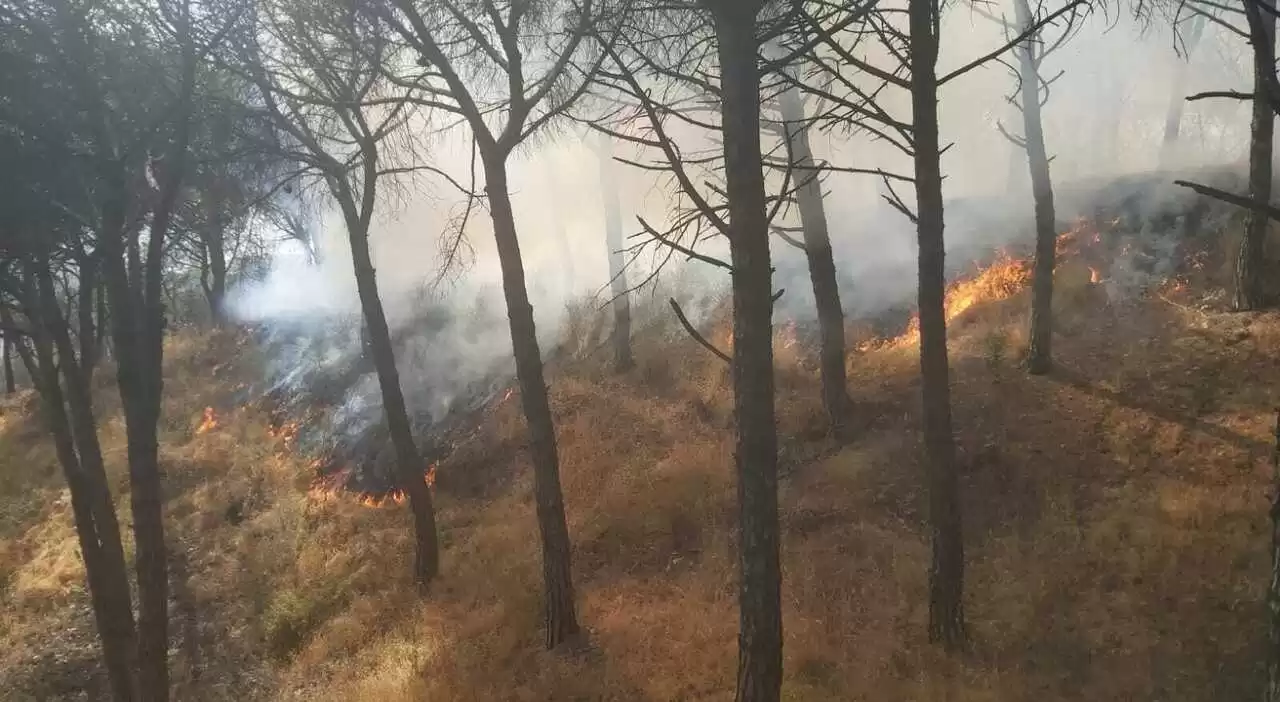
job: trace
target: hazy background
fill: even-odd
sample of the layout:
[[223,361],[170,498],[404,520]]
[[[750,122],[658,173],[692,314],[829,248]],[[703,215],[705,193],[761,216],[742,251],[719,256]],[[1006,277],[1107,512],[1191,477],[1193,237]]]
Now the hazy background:
[[[1093,14],[1072,41],[1045,60],[1046,77],[1064,70],[1043,113],[1055,187],[1157,169],[1178,58],[1168,27],[1144,29],[1129,17]],[[381,293],[393,325],[402,325],[429,304],[465,312],[472,324],[465,340],[454,326],[433,331],[430,366],[445,371],[440,358],[487,367],[506,358],[510,349],[499,275],[487,211],[475,210],[466,233],[475,255],[471,265],[446,285],[425,289],[439,274],[442,235],[462,204],[458,192],[424,175],[381,201],[371,238]],[[510,163],[510,179],[525,267],[544,349],[558,333],[567,303],[599,292],[608,281],[597,136],[563,126],[522,150]],[[997,120],[1019,135],[1021,119],[1005,99],[1013,84],[1007,68],[993,62],[945,86],[940,99],[943,142],[955,142],[943,159],[946,198],[984,203],[976,206],[948,205],[947,242],[953,252],[973,241],[998,242],[1033,238],[1030,197],[1000,197],[1026,191],[1025,157],[996,131]],[[875,177],[834,174],[826,179],[826,207],[846,311],[855,316],[914,295],[915,235],[910,223],[879,198],[884,186]],[[320,237],[324,263],[309,267],[299,250],[283,247],[266,282],[233,292],[235,311],[244,319],[262,322],[354,316],[359,307],[341,218],[327,214]],[[1245,155],[1249,123],[1246,103],[1209,100],[1187,104],[1178,153],[1164,156],[1169,171],[1236,162]],[[1245,43],[1210,24],[1187,65],[1186,93],[1209,89],[1247,89],[1249,68]],[[1005,40],[999,27],[961,7],[946,12],[939,72],[943,74],[999,46]],[[894,148],[861,135],[819,132],[810,136],[817,156],[838,165],[883,168],[909,174],[911,165]],[[666,220],[671,201],[668,190],[650,173],[615,163],[625,233],[634,233],[638,213],[657,225]],[[776,240],[777,288],[787,288],[776,319],[807,317],[813,307],[802,253]],[[429,160],[466,182],[471,148],[466,133],[455,132],[431,138]],[[713,295],[727,284],[726,272],[694,261],[681,275],[682,285]],[[895,114],[909,116],[909,96],[901,90],[883,103]],[[642,256],[629,276],[639,280],[652,259]],[[899,189],[906,200],[913,198],[908,187]]]

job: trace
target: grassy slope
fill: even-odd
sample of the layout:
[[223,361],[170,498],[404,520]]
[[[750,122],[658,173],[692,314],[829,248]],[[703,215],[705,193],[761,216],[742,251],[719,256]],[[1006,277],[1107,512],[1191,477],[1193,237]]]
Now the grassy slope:
[[[1280,317],[1206,314],[1156,299],[1125,308],[1109,307],[1083,271],[1065,265],[1060,273],[1059,374],[1029,379],[1015,365],[1025,326],[1025,296],[975,307],[953,324],[954,401],[964,478],[972,652],[959,661],[942,660],[924,642],[927,537],[918,435],[916,359],[912,348],[884,348],[850,358],[850,383],[863,431],[843,450],[812,437],[821,424],[815,373],[794,347],[779,343],[779,392],[782,430],[787,700],[1248,700],[1258,692],[1266,553],[1267,464],[1280,346]],[[369,509],[342,500],[316,505],[305,498],[307,462],[267,435],[261,413],[229,404],[241,382],[255,375],[253,351],[232,337],[179,337],[169,345],[168,404],[162,444],[168,477],[171,538],[187,577],[175,607],[175,673],[183,700],[728,700],[737,656],[728,370],[691,342],[648,330],[638,337],[640,367],[626,378],[611,378],[592,362],[563,363],[551,376],[581,611],[592,645],[584,652],[554,655],[540,650],[539,572],[529,472],[517,402],[505,402],[439,472],[444,575],[426,598],[417,598],[408,581],[407,515],[402,508]],[[61,479],[26,396],[4,403],[0,421],[0,697],[43,700],[98,680],[95,645]],[[105,443],[114,475],[123,471],[123,435],[110,399],[108,371],[102,380]],[[219,428],[195,434],[205,405],[219,408]]]

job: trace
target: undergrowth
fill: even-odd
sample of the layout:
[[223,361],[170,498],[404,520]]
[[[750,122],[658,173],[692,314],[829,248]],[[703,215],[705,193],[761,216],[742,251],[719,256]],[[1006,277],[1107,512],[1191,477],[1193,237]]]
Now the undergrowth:
[[[1025,347],[1027,295],[972,306],[952,327],[953,390],[969,560],[966,597],[973,642],[967,655],[945,659],[925,641],[928,536],[919,437],[917,362],[914,347],[890,345],[849,354],[856,439],[843,447],[821,437],[816,362],[801,345],[778,343],[786,700],[1245,700],[1259,694],[1266,546],[1267,468],[1280,322],[1276,315],[1232,316],[1152,300],[1112,305],[1082,270],[1059,271],[1055,373],[1029,378],[1016,365]],[[506,403],[438,469],[442,575],[423,596],[410,583],[411,545],[405,509],[308,500],[309,461],[267,435],[267,419],[243,399],[260,366],[251,342],[236,333],[185,334],[169,341],[162,443],[171,552],[182,554],[195,624],[175,623],[174,669],[181,700],[729,700],[736,666],[735,502],[729,368],[666,323],[656,300],[637,311],[636,369],[613,375],[595,311],[583,308],[550,371],[580,613],[589,645],[569,654],[541,650],[540,568],[524,425],[516,403]],[[93,678],[97,657],[65,491],[29,393],[4,401],[0,419],[0,688],[28,698],[58,699],[58,676]],[[106,369],[99,376],[104,445],[122,520],[128,515],[122,426]],[[709,340],[725,349],[730,334],[722,312],[705,316]],[[216,408],[218,427],[196,434],[205,407]],[[448,473],[482,482],[451,493]],[[73,670],[51,664],[55,653],[84,663]]]

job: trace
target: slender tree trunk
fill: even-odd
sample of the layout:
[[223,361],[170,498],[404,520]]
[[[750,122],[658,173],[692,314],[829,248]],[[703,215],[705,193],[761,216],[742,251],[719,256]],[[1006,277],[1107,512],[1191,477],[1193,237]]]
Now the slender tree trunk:
[[1272,562],[1271,577],[1266,597],[1268,621],[1269,644],[1266,657],[1267,673],[1267,684],[1264,697],[1265,702],[1280,702],[1280,410],[1277,410],[1274,434],[1274,445],[1272,455],[1272,502],[1269,515],[1271,524],[1271,550]]
[[225,320],[224,302],[226,289],[227,261],[225,250],[225,224],[223,213],[225,205],[224,190],[221,178],[215,174],[208,187],[208,201],[205,214],[206,226],[202,234],[205,256],[202,262],[201,281],[210,310],[211,318],[215,326],[221,326]]
[[[212,320],[215,325],[222,325],[226,318],[224,306],[227,274],[227,260],[225,251],[226,223],[224,213],[226,207],[228,176],[222,167],[215,165],[209,179],[205,239],[209,262],[210,283],[206,291]],[[226,114],[215,116],[211,134],[215,153],[225,152],[231,136],[232,126]]]
[[[425,588],[439,573],[439,550],[434,511],[430,490],[425,481],[425,468],[413,437],[411,424],[400,382],[390,334],[376,281],[376,275],[369,250],[367,222],[348,217],[347,223],[355,276],[364,319],[363,336],[367,338],[369,355],[375,368],[382,396],[384,412],[393,446],[396,453],[398,480],[408,496],[414,523],[415,551],[414,579],[419,586]],[[365,188],[373,187],[372,183],[366,182]],[[353,206],[344,208],[354,212]]]
[[927,463],[933,553],[929,576],[930,604],[930,639],[953,651],[961,647],[966,639],[963,606],[964,553],[949,392],[949,373],[944,303],[945,289],[945,252],[942,184],[938,128],[936,63],[938,51],[936,4],[931,0],[909,0],[909,14],[911,41],[911,81],[918,225],[920,349],[922,380],[923,429]]
[[[165,702],[169,699],[168,650],[168,571],[163,519],[163,484],[158,445],[158,424],[162,408],[164,309],[162,296],[163,250],[183,174],[189,132],[185,114],[178,124],[176,138],[166,161],[157,205],[151,219],[145,260],[134,236],[126,234],[123,226],[107,225],[101,238],[104,253],[103,272],[107,283],[117,364],[117,380],[125,416],[133,520],[139,607],[138,628],[139,699],[143,702]],[[108,198],[112,208],[123,211],[127,191],[122,187]],[[184,87],[184,104],[189,105],[190,87]]]
[[614,326],[612,336],[615,371],[621,373],[635,366],[631,343],[631,320],[630,297],[624,260],[622,226],[616,172],[610,152],[612,143],[609,137],[602,136],[598,145],[605,220],[611,293],[613,297]]
[[805,249],[817,311],[821,338],[820,361],[823,400],[832,433],[839,438],[848,438],[849,399],[846,384],[844,319],[822,195],[821,183],[808,138],[808,129],[798,87],[791,87],[781,97],[781,106],[798,186],[797,197],[801,218]]
[[[1260,13],[1268,44],[1254,47],[1254,99],[1252,103],[1252,129],[1251,133],[1249,190],[1251,199],[1270,202],[1272,187],[1272,158],[1275,114],[1267,100],[1263,97],[1268,89],[1266,74],[1275,71],[1274,59],[1275,15],[1265,10]],[[1264,306],[1265,254],[1265,242],[1269,224],[1268,215],[1250,209],[1246,214],[1244,229],[1235,271],[1235,288],[1233,304],[1237,311],[1255,310]],[[1275,8],[1275,0],[1258,0],[1270,8]]]
[[772,336],[772,277],[760,139],[760,90],[757,60],[759,48],[755,33],[759,1],[723,2],[715,6],[714,14],[723,92],[721,108],[729,211],[734,321],[732,374],[737,438],[735,455],[740,528],[739,581],[739,655],[736,692],[737,702],[776,702],[780,697],[782,670],[781,576],[777,480],[777,440],[774,407],[774,378]]
[[529,302],[524,272],[511,203],[504,156],[492,147],[482,150],[487,192],[499,258],[523,409],[529,427],[534,476],[536,509],[542,548],[545,601],[546,645],[552,649],[578,634],[571,566],[571,548],[560,481],[556,440],[532,308]]
[[96,338],[94,346],[95,354],[95,367],[97,362],[107,357],[108,353],[109,336],[108,332],[110,322],[108,312],[108,308],[105,290],[99,290],[96,296],[96,305],[97,309],[95,330]]
[[[1025,44],[1015,49],[1018,55],[1025,148],[1028,162],[1034,203],[1036,239],[1032,286],[1032,301],[1027,368],[1032,375],[1048,374],[1052,365],[1052,304],[1056,246],[1056,234],[1053,192],[1043,128],[1040,100],[1040,80],[1035,49],[1038,44],[1038,36],[1030,36]],[[1028,0],[1015,0],[1015,14],[1020,33],[1033,25]]]
[[80,344],[80,362],[86,383],[91,380],[96,363],[98,353],[96,347],[98,337],[94,322],[94,301],[97,284],[97,264],[95,258],[82,254],[79,261],[80,275],[78,294],[77,313],[78,321],[77,332]]
[[[67,416],[67,404],[57,374],[57,366],[49,337],[51,323],[41,295],[35,291],[33,282],[26,302],[32,313],[33,351],[29,353],[19,350],[29,373],[40,394],[57,455],[64,472],[71,498],[72,510],[105,665],[113,697],[118,702],[132,702],[136,685],[134,674],[134,633],[128,580],[113,505],[109,508],[110,519],[102,519],[104,513],[95,494],[95,489],[76,452],[76,437]],[[75,372],[73,354],[70,362],[63,364],[63,371]],[[91,444],[96,446],[96,431]],[[96,458],[101,466],[100,452]]]
[[114,499],[110,490],[101,449],[88,376],[83,369],[84,363],[77,363],[76,351],[55,297],[47,259],[33,269],[41,311],[40,320],[51,335],[54,349],[62,362],[58,364],[66,389],[65,398],[77,453],[80,472],[94,517],[101,550],[108,567],[109,597],[115,608],[111,616],[121,618],[116,627],[132,640],[134,631],[130,592],[124,563],[125,559]]
[[2,346],[3,362],[4,384],[6,395],[13,395],[16,391],[16,386],[12,359],[14,342],[7,338],[0,338],[0,346]]
[[205,291],[212,319],[215,325],[222,325],[226,320],[225,304],[227,275],[228,270],[224,244],[221,217],[217,217],[213,226],[218,228],[207,236],[206,242],[209,260],[209,284]]

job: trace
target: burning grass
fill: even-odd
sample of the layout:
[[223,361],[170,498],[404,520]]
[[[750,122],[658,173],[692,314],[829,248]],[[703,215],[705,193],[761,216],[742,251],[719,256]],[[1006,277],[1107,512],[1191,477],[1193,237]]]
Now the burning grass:
[[[944,661],[923,640],[928,541],[918,430],[918,388],[912,347],[883,344],[850,356],[850,387],[862,431],[853,445],[836,448],[804,433],[817,398],[816,376],[798,351],[809,344],[803,326],[778,325],[779,423],[782,432],[786,699],[795,700],[1248,699],[1259,695],[1260,600],[1267,576],[1265,538],[1268,432],[1280,359],[1280,316],[1232,317],[1183,310],[1151,298],[1114,306],[1102,292],[1114,272],[1091,247],[1109,242],[1083,228],[1061,243],[1059,369],[1048,379],[1012,372],[1013,349],[1025,327],[1026,263],[1009,254],[948,289],[955,408],[969,552],[970,656]],[[172,550],[185,556],[198,625],[192,633],[175,621],[178,644],[193,636],[202,651],[199,680],[192,678],[185,646],[174,645],[179,698],[210,700],[657,700],[729,698],[736,661],[735,511],[728,369],[678,332],[638,323],[636,371],[616,378],[585,358],[556,365],[550,379],[582,620],[591,635],[588,651],[565,656],[541,651],[538,553],[527,440],[513,390],[501,386],[423,475],[436,489],[443,556],[442,577],[423,598],[407,576],[412,553],[405,511],[367,508],[349,479],[356,462],[338,462],[307,434],[317,417],[276,415],[245,399],[242,386],[261,370],[250,345],[231,335],[174,339],[169,350],[167,421],[162,438]],[[72,674],[50,664],[52,651],[95,664],[92,636],[70,641],[61,632],[90,631],[58,475],[30,405],[7,401],[0,408],[0,463],[25,469],[0,472],[1,684],[42,699],[59,699],[40,682]],[[123,471],[123,436],[108,397],[103,431],[113,480]],[[719,345],[728,337],[720,324],[708,336]],[[1193,275],[1187,295],[1205,293]]]

